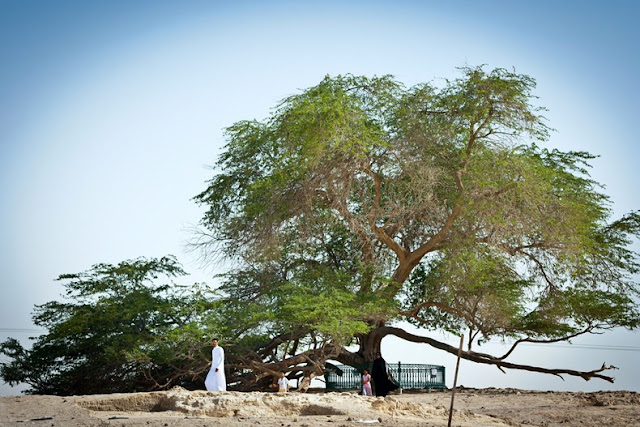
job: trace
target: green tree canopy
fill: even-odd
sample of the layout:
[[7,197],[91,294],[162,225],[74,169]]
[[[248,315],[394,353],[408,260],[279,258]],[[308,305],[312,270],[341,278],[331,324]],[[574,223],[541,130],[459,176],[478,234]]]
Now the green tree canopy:
[[30,385],[29,393],[63,395],[142,391],[158,389],[177,384],[190,388],[202,386],[202,374],[210,360],[207,334],[215,330],[216,315],[214,295],[204,284],[185,286],[173,284],[172,279],[186,274],[173,256],[157,259],[139,259],[122,262],[116,265],[100,264],[83,273],[62,275],[57,279],[64,283],[66,302],[50,302],[36,307],[33,320],[36,325],[49,331],[36,339],[31,349],[26,349],[14,338],[0,344],[0,353],[10,357],[10,362],[0,364],[0,377],[10,384],[26,383]]
[[[226,129],[227,144],[217,163],[215,174],[195,200],[207,208],[196,244],[207,254],[226,257],[238,266],[223,277],[224,310],[238,368],[249,366],[260,373],[248,379],[239,369],[237,380],[255,381],[281,368],[303,375],[321,371],[328,359],[357,364],[372,360],[384,336],[391,334],[456,353],[455,349],[426,335],[414,335],[392,325],[407,320],[429,331],[465,332],[469,338],[463,358],[502,367],[610,380],[602,368],[589,372],[520,365],[507,362],[507,356],[474,352],[474,345],[494,337],[510,338],[516,342],[555,342],[616,327],[638,328],[640,317],[637,307],[638,286],[632,278],[639,270],[637,254],[629,249],[631,237],[640,231],[640,215],[633,213],[612,221],[610,200],[588,175],[590,153],[542,148],[551,133],[534,96],[535,80],[505,69],[489,70],[463,67],[461,77],[438,84],[421,84],[407,88],[392,77],[327,76],[319,84],[283,100],[266,120],[239,121]],[[349,344],[358,344],[357,351],[347,351]]]

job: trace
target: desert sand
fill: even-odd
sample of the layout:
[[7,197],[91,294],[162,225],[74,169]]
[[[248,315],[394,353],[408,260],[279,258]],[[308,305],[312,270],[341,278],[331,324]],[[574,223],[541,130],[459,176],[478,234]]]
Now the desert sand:
[[[451,391],[407,392],[381,398],[360,396],[352,392],[336,393],[258,393],[188,391],[178,387],[168,391],[159,392],[62,397],[52,396],[13,396],[0,398],[0,426],[113,426],[122,427],[145,426],[184,427],[220,426],[225,427],[251,425],[270,427],[362,426],[367,425],[392,426],[447,426]],[[640,426],[640,393],[625,391],[588,393],[566,392],[545,392],[508,389],[463,389],[456,391],[452,426]]]

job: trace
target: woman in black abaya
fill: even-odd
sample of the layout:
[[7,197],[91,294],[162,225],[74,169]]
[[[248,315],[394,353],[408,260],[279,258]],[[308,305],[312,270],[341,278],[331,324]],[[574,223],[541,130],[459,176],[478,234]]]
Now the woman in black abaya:
[[373,363],[371,374],[373,380],[373,384],[375,389],[375,395],[381,397],[387,396],[388,392],[395,390],[399,387],[391,381],[389,377],[385,360],[381,357],[381,353],[376,353],[376,357]]

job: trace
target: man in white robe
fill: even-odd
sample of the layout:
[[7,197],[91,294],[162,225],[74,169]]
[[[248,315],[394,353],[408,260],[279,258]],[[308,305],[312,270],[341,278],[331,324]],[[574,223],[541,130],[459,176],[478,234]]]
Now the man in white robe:
[[226,379],[224,371],[224,349],[218,345],[218,339],[214,338],[211,342],[212,346],[212,361],[211,368],[205,380],[205,386],[208,391],[226,391]]

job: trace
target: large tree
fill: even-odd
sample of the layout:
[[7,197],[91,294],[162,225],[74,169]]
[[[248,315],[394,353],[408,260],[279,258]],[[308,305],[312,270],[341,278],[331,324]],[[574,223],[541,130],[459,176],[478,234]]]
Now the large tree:
[[185,272],[173,256],[157,259],[139,259],[122,262],[116,265],[98,264],[83,273],[61,275],[58,279],[63,283],[65,290],[65,301],[53,301],[36,307],[33,318],[35,325],[47,329],[46,333],[38,337],[30,349],[26,349],[14,338],[0,344],[0,352],[11,359],[0,365],[0,377],[10,384],[26,383],[31,387],[27,393],[64,395],[142,391],[161,389],[177,384],[189,388],[201,388],[210,356],[206,334],[217,332],[215,325],[221,323],[216,317],[215,294],[204,284],[181,286],[173,283],[173,278],[183,276]]
[[[551,131],[535,102],[533,78],[500,68],[488,72],[481,68],[462,68],[461,77],[437,85],[421,84],[407,88],[390,76],[372,78],[352,76],[325,77],[318,85],[282,100],[267,120],[240,121],[226,129],[227,143],[207,188],[194,199],[207,208],[197,243],[207,254],[231,258],[237,267],[224,276],[225,316],[232,324],[229,329],[235,381],[250,387],[282,368],[307,378],[322,371],[328,359],[350,364],[370,362],[387,334],[455,353],[456,349],[427,335],[414,335],[396,326],[404,320],[430,331],[442,329],[469,337],[462,358],[506,368],[611,380],[604,365],[588,372],[514,364],[506,359],[521,342],[551,343],[617,327],[638,328],[640,317],[635,301],[639,289],[632,276],[639,271],[637,254],[629,249],[631,236],[640,233],[640,215],[633,213],[612,221],[610,201],[588,174],[590,153],[542,148]],[[513,348],[501,356],[474,351],[475,345],[496,336],[514,341]],[[349,345],[357,344],[357,351],[347,351]]]

